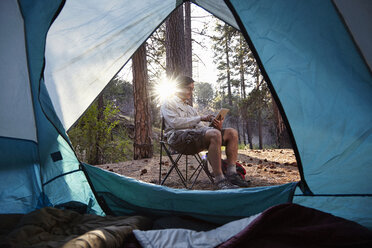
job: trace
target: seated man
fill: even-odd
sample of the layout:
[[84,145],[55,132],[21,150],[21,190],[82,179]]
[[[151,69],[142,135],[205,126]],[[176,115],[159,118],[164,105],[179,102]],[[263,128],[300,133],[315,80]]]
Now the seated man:
[[[237,159],[238,145],[238,135],[236,130],[231,128],[222,129],[223,120],[214,120],[211,128],[201,124],[201,122],[211,122],[213,119],[213,115],[199,116],[194,108],[187,103],[191,98],[194,87],[194,81],[191,77],[181,76],[178,78],[180,90],[174,97],[164,102],[161,107],[161,113],[165,121],[165,135],[168,139],[168,143],[172,148],[181,153],[190,155],[195,154],[204,150],[208,150],[208,159],[211,165],[215,177],[217,189],[228,189],[232,188],[245,187],[249,186],[247,181],[243,180],[237,173],[235,164]],[[221,145],[226,146],[226,152],[228,167],[227,166],[226,177],[223,173],[221,167]]]

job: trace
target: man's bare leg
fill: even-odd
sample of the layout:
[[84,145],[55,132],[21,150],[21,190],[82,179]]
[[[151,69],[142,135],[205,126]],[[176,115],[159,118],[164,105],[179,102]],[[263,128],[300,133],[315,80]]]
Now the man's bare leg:
[[236,168],[236,164],[238,152],[238,134],[236,130],[231,128],[229,128],[224,130],[224,134],[223,138],[224,142],[226,145],[226,150],[225,150],[227,158],[227,162],[228,164],[226,172],[226,176],[231,183],[237,185],[241,187],[248,187],[249,183],[239,175],[237,173]]
[[210,163],[214,174],[217,181],[224,179],[223,173],[221,167],[221,150],[222,140],[221,133],[219,130],[215,129],[210,129],[208,130],[207,130],[204,138],[208,145],[209,145],[208,152],[208,157],[209,163]]
[[227,162],[229,166],[231,165],[235,165],[236,161],[237,161],[238,149],[238,134],[236,130],[231,128],[228,128],[224,130],[224,134],[223,139],[226,144],[226,149],[225,151],[227,159]]

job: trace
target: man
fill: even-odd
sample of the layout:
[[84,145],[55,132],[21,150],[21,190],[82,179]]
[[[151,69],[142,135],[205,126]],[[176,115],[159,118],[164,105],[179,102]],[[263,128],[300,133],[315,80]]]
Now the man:
[[[191,99],[194,86],[194,81],[191,77],[182,76],[178,77],[180,90],[174,97],[169,99],[162,104],[161,109],[161,113],[165,121],[165,135],[168,140],[168,144],[177,151],[189,155],[197,153],[204,150],[208,150],[208,159],[211,165],[215,177],[217,189],[228,189],[249,186],[247,181],[243,180],[237,173],[235,164],[237,159],[238,145],[238,135],[236,130],[231,128],[222,129],[223,120],[214,120],[213,115],[199,116],[195,109],[188,104]],[[221,166],[221,145],[226,146],[226,152],[228,167],[224,176]],[[212,127],[205,126],[200,122],[211,122],[213,119]]]

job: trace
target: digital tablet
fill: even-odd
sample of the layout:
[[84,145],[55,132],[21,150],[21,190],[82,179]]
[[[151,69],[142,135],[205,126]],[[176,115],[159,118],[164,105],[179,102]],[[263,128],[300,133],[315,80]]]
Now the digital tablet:
[[226,115],[229,111],[229,109],[225,108],[221,108],[217,115],[215,117],[212,121],[210,125],[210,127],[215,119],[217,120],[220,120],[226,116]]

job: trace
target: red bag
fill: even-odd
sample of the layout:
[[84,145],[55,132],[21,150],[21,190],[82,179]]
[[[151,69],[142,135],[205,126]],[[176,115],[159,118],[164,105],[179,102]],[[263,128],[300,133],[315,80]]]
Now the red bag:
[[[246,171],[244,167],[238,162],[236,162],[236,170],[238,174],[239,175],[244,179],[245,179]],[[227,169],[227,161],[221,159],[221,164],[223,173],[225,174]]]

